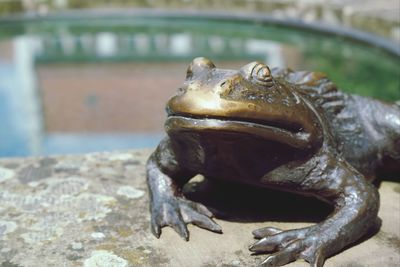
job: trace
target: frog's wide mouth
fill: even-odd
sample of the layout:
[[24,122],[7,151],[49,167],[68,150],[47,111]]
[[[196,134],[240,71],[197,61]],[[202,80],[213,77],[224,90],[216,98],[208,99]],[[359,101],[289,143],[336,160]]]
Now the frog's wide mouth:
[[228,132],[245,134],[253,136],[257,136],[266,139],[284,143],[296,148],[308,148],[310,145],[310,134],[303,131],[301,127],[290,125],[291,126],[274,123],[269,124],[267,121],[254,121],[241,118],[207,117],[209,116],[192,116],[172,114],[168,116],[168,117],[165,123],[165,129],[168,134],[173,134],[177,132],[187,131],[208,132]]

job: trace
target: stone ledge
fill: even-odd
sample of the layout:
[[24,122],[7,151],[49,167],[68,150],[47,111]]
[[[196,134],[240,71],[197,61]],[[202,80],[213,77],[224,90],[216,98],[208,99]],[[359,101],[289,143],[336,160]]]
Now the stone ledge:
[[[250,256],[247,246],[252,243],[251,230],[269,225],[286,229],[301,227],[310,224],[302,222],[270,222],[266,221],[248,222],[217,220],[224,230],[224,234],[220,235],[190,226],[191,238],[190,242],[183,241],[170,229],[164,228],[160,241],[153,237],[149,230],[148,196],[145,181],[144,165],[149,154],[149,150],[40,158],[0,159],[0,267],[70,266],[112,266],[116,267],[129,266],[226,266],[254,266],[262,260],[264,256]],[[380,217],[384,220],[380,232],[368,239],[327,260],[325,267],[342,266],[397,266],[400,262],[400,184],[391,182],[383,182],[380,187],[381,199]],[[298,261],[287,266],[310,266],[304,262]]]

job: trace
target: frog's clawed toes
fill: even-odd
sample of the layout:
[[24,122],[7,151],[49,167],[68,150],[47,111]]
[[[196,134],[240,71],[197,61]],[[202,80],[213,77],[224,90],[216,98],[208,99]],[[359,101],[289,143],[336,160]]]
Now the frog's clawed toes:
[[152,209],[151,228],[154,235],[159,238],[161,234],[161,228],[165,226],[171,226],[183,239],[188,240],[189,238],[189,233],[186,224],[181,215],[179,211],[179,206],[174,202],[170,201],[162,204],[160,208],[156,209]]
[[221,227],[211,219],[212,214],[205,206],[182,198],[171,198],[152,207],[151,229],[154,235],[159,238],[161,234],[161,228],[165,226],[171,226],[181,237],[187,241],[189,240],[189,232],[186,225],[190,223],[202,228],[218,233],[222,233]]
[[269,256],[261,264],[261,266],[281,266],[300,258],[309,262],[311,267],[322,267],[325,258],[322,252],[323,243],[319,242],[318,235],[310,234],[309,236],[310,228],[306,228],[287,231],[282,231],[276,228],[268,227],[266,228],[259,229],[253,232],[255,238],[261,238],[248,249],[258,254],[263,253],[274,253]]
[[200,204],[188,201],[186,201],[186,204],[182,205],[181,208],[181,213],[183,218],[186,223],[191,223],[197,226],[214,232],[221,233],[222,233],[222,228],[210,218],[213,216],[212,214],[207,208]]

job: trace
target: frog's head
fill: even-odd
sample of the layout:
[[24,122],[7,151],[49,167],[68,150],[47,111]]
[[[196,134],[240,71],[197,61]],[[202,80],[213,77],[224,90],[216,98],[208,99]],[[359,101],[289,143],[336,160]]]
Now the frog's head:
[[298,93],[294,85],[282,80],[273,77],[269,68],[264,64],[256,62],[245,65],[239,71],[219,69],[209,60],[205,58],[196,58],[191,63],[188,68],[185,82],[176,95],[171,98],[167,104],[168,118],[165,125],[168,135],[177,131],[218,131],[248,134],[274,141],[285,143],[291,146],[303,149],[313,147],[316,143],[320,143],[321,135],[320,126],[315,113],[308,103]]

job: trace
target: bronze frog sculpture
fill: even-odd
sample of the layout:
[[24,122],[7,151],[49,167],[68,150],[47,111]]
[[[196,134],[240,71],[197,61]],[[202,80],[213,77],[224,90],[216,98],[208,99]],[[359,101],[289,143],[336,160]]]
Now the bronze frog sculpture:
[[387,168],[400,175],[400,106],[342,92],[324,74],[313,72],[295,72],[288,69],[270,69],[264,64],[255,62],[242,67],[239,71],[219,69],[207,58],[195,58],[189,66],[185,82],[176,95],[169,100],[166,107],[168,116],[165,125],[167,136],[158,146],[147,162],[147,178],[151,199],[151,228],[156,238],[160,236],[162,227],[170,226],[187,241],[189,236],[186,224],[190,223],[215,232],[221,232],[221,227],[211,219],[212,214],[205,206],[185,199],[180,189],[196,174],[201,174],[210,179],[220,179],[311,196],[324,200],[334,206],[334,211],[326,220],[306,228],[284,231],[270,227],[255,230],[253,234],[259,241],[249,247],[251,251],[259,253],[273,253],[263,262],[262,266],[281,266],[297,259],[305,259],[312,267],[323,266],[325,259],[359,239],[380,222],[377,216],[379,208],[379,193],[372,183],[378,172]]

